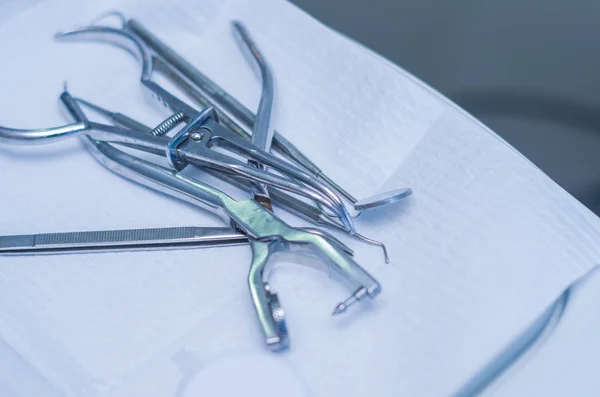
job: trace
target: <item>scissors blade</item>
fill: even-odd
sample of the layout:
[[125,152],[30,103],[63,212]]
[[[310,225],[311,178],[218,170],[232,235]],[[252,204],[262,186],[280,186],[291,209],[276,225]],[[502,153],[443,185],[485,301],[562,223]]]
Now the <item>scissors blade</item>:
[[83,253],[115,251],[119,252],[130,251],[218,247],[248,244],[247,236],[227,227],[172,227],[164,228],[113,230],[20,235],[0,236],[0,256],[7,255],[21,255]]

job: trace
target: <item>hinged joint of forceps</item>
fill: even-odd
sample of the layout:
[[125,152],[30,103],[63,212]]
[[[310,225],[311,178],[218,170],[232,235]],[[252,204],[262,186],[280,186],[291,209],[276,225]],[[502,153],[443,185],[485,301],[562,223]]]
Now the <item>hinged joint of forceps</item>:
[[182,162],[179,157],[178,150],[179,147],[194,134],[197,136],[192,140],[197,141],[202,138],[202,134],[199,130],[204,123],[211,117],[215,119],[218,123],[218,118],[216,113],[213,108],[208,107],[203,110],[200,113],[195,119],[191,121],[172,138],[167,145],[166,154],[169,165],[173,168],[179,171],[183,169],[187,164],[186,162]]

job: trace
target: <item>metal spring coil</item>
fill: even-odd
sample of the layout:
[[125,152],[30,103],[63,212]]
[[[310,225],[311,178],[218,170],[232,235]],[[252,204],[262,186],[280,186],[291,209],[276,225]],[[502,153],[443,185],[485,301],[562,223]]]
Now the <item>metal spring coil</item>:
[[149,133],[155,136],[162,136],[166,134],[179,124],[182,122],[187,120],[188,118],[186,114],[182,112],[179,112],[174,114],[162,122],[157,126],[150,131]]

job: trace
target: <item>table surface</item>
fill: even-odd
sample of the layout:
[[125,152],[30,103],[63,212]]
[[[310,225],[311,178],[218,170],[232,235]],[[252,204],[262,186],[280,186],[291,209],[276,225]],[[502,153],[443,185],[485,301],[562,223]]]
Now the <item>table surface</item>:
[[[225,9],[220,2],[211,3],[219,13],[208,13],[205,2],[186,26],[195,37],[199,25],[220,45],[201,39],[190,54],[211,60],[232,58],[232,70],[222,71],[222,62],[203,62],[203,69],[218,76],[242,99],[256,98],[249,75],[250,71],[239,60],[226,22],[229,12],[243,12],[278,70],[291,72],[295,79],[281,78],[281,107],[315,115],[296,124],[288,117],[278,119],[283,131],[304,137],[328,125],[329,135],[320,136],[364,148],[362,131],[373,130],[380,142],[371,149],[392,151],[389,161],[401,162],[402,168],[389,177],[389,186],[410,185],[420,193],[396,219],[361,219],[367,232],[398,241],[390,246],[396,266],[370,265],[374,274],[386,280],[385,293],[378,302],[387,310],[364,310],[368,320],[334,324],[319,315],[322,302],[333,301],[337,294],[326,275],[280,271],[275,282],[289,309],[297,348],[278,359],[255,346],[244,287],[245,270],[238,264],[246,259],[243,249],[224,255],[203,251],[201,268],[194,253],[160,254],[115,257],[109,261],[99,256],[51,258],[43,262],[21,257],[4,262],[3,330],[21,353],[29,353],[56,384],[78,382],[91,388],[110,387],[127,378],[127,387],[145,386],[154,391],[153,380],[171,388],[182,376],[175,367],[186,353],[230,376],[215,359],[237,342],[238,365],[258,361],[270,366],[287,359],[313,388],[353,392],[381,388],[393,395],[439,395],[456,386],[543,309],[559,289],[600,257],[597,220],[532,166],[477,123],[394,68],[370,66],[370,60],[339,39],[320,53],[306,34],[319,34],[317,26],[291,27],[301,19],[291,13],[287,19],[264,24],[264,14],[286,3],[263,1],[262,15],[242,0]],[[144,191],[103,171],[71,142],[61,148],[37,150],[39,164],[25,159],[25,151],[5,150],[2,181],[11,186],[2,215],[4,233],[185,224],[199,216],[190,209]],[[73,23],[58,7],[39,9],[37,30],[22,38],[38,59],[54,60],[25,84],[7,77],[4,86],[15,95],[5,103],[7,123],[21,125],[25,116],[18,104],[26,101],[24,88],[36,86],[36,95],[30,98],[39,119],[49,123],[63,120],[47,103],[57,98],[55,82],[66,77],[77,92],[150,117],[155,111],[132,105],[119,89],[111,92],[101,78],[89,80],[90,65],[65,61],[71,53],[87,63],[110,49],[43,45],[37,36],[51,37],[58,27]],[[99,63],[94,71],[121,77],[121,89],[138,86],[128,78],[129,64],[118,65]],[[284,31],[295,46],[310,44],[315,56],[297,62],[293,57],[310,51],[293,51],[276,57]],[[172,1],[161,10],[135,8],[135,15],[160,27],[174,5]],[[350,166],[332,168],[353,187],[367,189],[368,178],[354,178],[354,172],[365,172],[365,160],[348,176]],[[24,55],[7,43],[7,71],[21,70]],[[352,151],[375,163],[388,165],[379,152]],[[335,360],[343,362],[344,377],[326,376],[320,368],[343,368]],[[56,351],[28,350],[33,341],[50,347],[54,336]],[[375,328],[379,337],[367,344],[354,343]],[[82,7],[78,19],[90,20],[100,11]],[[161,32],[177,42],[185,26]],[[318,158],[332,157],[312,145],[305,148]],[[347,68],[346,55],[363,62],[360,68]],[[357,259],[373,258],[366,247],[357,247]],[[371,80],[366,72],[375,69],[386,84]],[[136,202],[144,194],[144,206],[122,207],[122,203]],[[298,89],[291,85],[303,78],[314,82]],[[373,371],[365,371],[364,363],[377,358]],[[359,96],[347,81],[361,81]],[[357,111],[375,108],[368,120]],[[165,269],[166,260],[180,264],[174,269]],[[210,15],[213,25],[196,23]],[[440,373],[436,383],[428,382],[432,373]],[[214,291],[201,281],[213,279]],[[219,327],[205,327],[209,321],[218,321]],[[83,5],[70,2],[74,13]],[[60,156],[62,161],[49,161],[48,156]],[[352,351],[355,360],[347,361],[347,352]],[[54,366],[58,356],[66,365]],[[52,178],[67,173],[73,178]],[[211,305],[196,305],[210,298]],[[144,333],[134,332],[143,324]]]

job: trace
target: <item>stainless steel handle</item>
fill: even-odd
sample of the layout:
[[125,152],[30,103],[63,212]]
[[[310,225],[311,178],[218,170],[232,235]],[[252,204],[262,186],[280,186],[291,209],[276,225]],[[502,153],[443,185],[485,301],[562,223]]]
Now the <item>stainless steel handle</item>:
[[24,235],[0,236],[0,255],[34,255],[122,251],[160,250],[169,249],[217,247],[247,244],[248,240],[246,236],[230,228],[196,227],[173,227],[169,228],[137,229],[51,233]]

